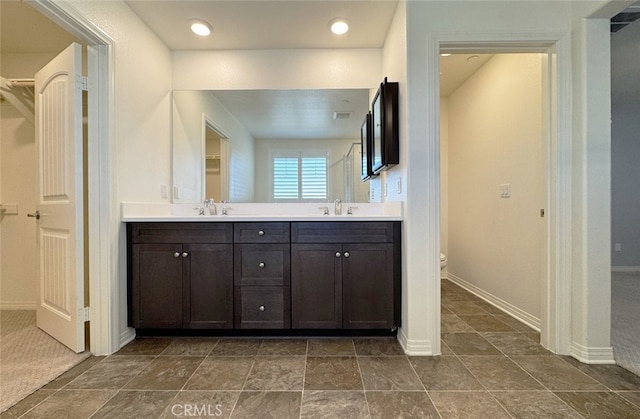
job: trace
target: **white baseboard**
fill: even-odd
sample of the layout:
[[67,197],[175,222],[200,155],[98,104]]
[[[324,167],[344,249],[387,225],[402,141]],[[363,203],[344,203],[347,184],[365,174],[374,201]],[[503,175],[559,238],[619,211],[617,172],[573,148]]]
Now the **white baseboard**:
[[36,310],[38,304],[34,301],[25,301],[21,302],[9,301],[2,301],[0,304],[0,309],[5,310]]
[[430,341],[426,340],[416,341],[418,340],[409,340],[404,332],[404,331],[401,327],[398,331],[398,335],[397,338],[403,349],[406,355],[413,356],[434,356],[433,346]]
[[489,303],[509,315],[529,326],[537,331],[541,331],[541,320],[538,318],[497,297],[451,273],[447,273],[447,279]]
[[134,340],[136,336],[135,331],[135,329],[131,328],[127,328],[127,329],[121,332],[119,342],[119,349],[123,347]]
[[610,271],[617,273],[636,273],[636,272],[640,273],[640,266],[612,266]]
[[588,364],[615,364],[614,356],[612,347],[585,347],[572,341],[570,349],[570,355],[581,362]]

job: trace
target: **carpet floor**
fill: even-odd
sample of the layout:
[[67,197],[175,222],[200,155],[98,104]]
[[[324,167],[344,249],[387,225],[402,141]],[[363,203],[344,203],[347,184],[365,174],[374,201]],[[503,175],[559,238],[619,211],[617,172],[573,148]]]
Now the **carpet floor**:
[[76,354],[36,327],[36,312],[31,310],[0,310],[0,412],[4,411],[19,401],[82,361],[90,355],[88,352]]
[[614,350],[614,357],[617,364],[640,376],[640,272],[625,273],[615,272],[612,276],[612,343]]

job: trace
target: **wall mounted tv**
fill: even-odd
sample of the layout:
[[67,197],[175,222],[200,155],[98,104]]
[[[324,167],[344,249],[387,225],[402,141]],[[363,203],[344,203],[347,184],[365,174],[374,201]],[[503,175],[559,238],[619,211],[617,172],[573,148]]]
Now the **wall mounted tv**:
[[362,181],[368,180],[372,175],[371,153],[372,145],[371,112],[368,112],[361,126],[361,177]]
[[398,82],[388,82],[386,77],[381,84],[372,102],[371,119],[372,136],[371,161],[372,174],[378,174],[392,166],[399,163],[399,123]]

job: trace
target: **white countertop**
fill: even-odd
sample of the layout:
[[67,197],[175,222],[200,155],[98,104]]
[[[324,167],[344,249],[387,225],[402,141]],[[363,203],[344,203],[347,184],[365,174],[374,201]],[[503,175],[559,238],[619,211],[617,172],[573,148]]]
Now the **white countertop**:
[[[198,215],[198,209],[203,205],[195,204],[171,204],[121,203],[122,222],[260,222],[317,221],[329,221],[333,222],[348,221],[402,221],[402,207],[400,201],[391,203],[342,203],[342,215],[333,215],[334,203],[293,204],[243,203],[234,203],[216,204],[218,215]],[[329,208],[330,215],[323,215],[323,207]],[[221,215],[223,206],[227,208],[228,215]],[[348,216],[347,212],[351,206],[353,214]]]

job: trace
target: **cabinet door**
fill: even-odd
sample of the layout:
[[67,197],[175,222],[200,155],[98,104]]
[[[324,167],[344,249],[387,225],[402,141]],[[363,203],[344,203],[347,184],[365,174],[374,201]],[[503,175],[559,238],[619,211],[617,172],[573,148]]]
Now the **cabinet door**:
[[291,244],[291,253],[292,329],[333,329],[342,327],[342,278],[341,274],[342,258],[341,244]]
[[394,248],[392,244],[374,244],[370,243],[360,244],[343,244],[343,300],[344,318],[343,324],[345,329],[391,329],[394,325]]
[[130,326],[138,328],[182,328],[182,316],[183,310],[182,301],[182,246],[178,244],[134,244],[132,248],[130,318]]
[[184,327],[194,329],[233,328],[233,244],[184,244],[183,250],[188,256],[183,258],[184,286]]

